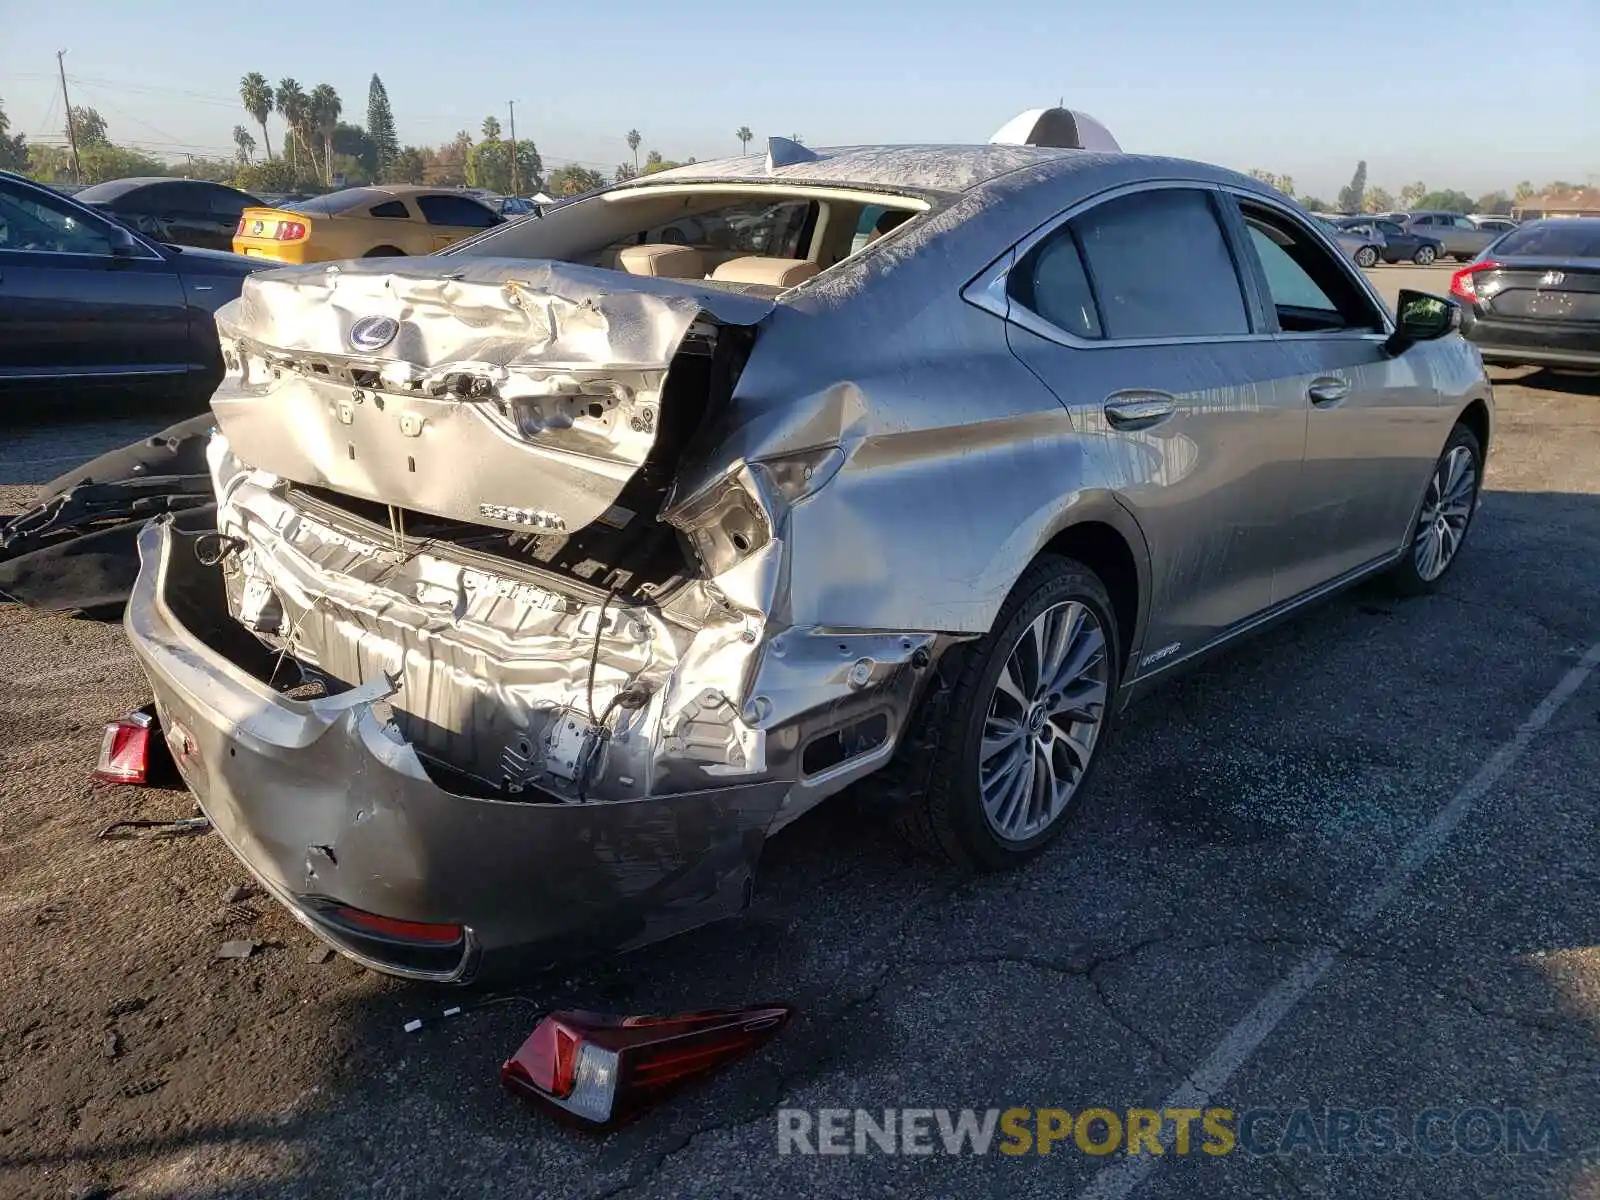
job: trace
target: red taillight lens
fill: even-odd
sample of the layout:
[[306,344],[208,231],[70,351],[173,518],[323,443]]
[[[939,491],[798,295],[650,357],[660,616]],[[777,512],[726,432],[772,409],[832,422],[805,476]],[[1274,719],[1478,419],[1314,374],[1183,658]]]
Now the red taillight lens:
[[245,235],[247,222],[245,217],[241,216],[235,231],[235,236],[241,236]]
[[300,240],[306,237],[307,232],[306,227],[303,223],[292,221],[280,221],[276,227],[275,236],[276,240],[285,241]]
[[459,941],[463,935],[463,927],[459,925],[404,920],[377,915],[347,906],[336,906],[326,911],[337,921],[360,931],[398,940],[435,945],[447,945]]
[[615,1017],[583,1012],[557,1012],[544,1018],[519,1050],[502,1067],[503,1084],[561,1115],[595,1128],[620,1123],[679,1084],[710,1071],[772,1039],[791,1018],[792,1008],[777,1005],[701,1012],[669,1017]]
[[1499,268],[1500,264],[1492,259],[1470,264],[1454,273],[1449,288],[1451,294],[1471,302],[1479,300],[1474,275],[1479,272]]
[[154,722],[151,716],[143,712],[134,712],[108,723],[105,729],[97,765],[93,775],[94,781],[111,784],[143,785],[148,781],[150,737]]

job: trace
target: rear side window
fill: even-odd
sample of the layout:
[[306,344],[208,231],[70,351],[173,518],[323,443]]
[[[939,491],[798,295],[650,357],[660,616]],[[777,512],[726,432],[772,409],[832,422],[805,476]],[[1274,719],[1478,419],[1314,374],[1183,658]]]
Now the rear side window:
[[1069,224],[1057,230],[1029,252],[1008,277],[1011,298],[1058,328],[1084,338],[1103,337],[1096,303],[1076,239]]
[[246,195],[223,187],[214,187],[206,189],[211,215],[237,220],[245,207],[252,205],[256,202]]
[[415,201],[428,224],[438,226],[476,228],[487,228],[500,222],[500,216],[479,203],[461,196],[435,194],[415,196]]
[[381,218],[409,219],[410,214],[404,203],[398,200],[393,200],[373,206],[369,213],[370,217]]
[[1113,339],[1222,336],[1249,333],[1249,320],[1238,275],[1210,198],[1205,192],[1187,189],[1162,189],[1126,195],[1099,205],[1069,222],[1083,255],[1105,336]]

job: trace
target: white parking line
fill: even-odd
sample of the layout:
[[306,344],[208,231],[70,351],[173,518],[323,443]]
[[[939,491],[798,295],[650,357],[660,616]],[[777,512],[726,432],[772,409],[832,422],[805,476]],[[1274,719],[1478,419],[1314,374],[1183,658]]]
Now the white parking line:
[[[1600,646],[1597,642],[1557,683],[1512,735],[1401,852],[1384,877],[1343,915],[1345,937],[1362,932],[1396,897],[1411,877],[1434,857],[1464,819],[1518,759],[1532,741],[1600,664]],[[1232,1078],[1297,1004],[1321,980],[1339,956],[1332,946],[1308,952],[1227,1034],[1202,1064],[1164,1101],[1164,1108],[1207,1108],[1219,1090]],[[1080,1200],[1120,1200],[1132,1194],[1162,1161],[1162,1156],[1145,1154],[1125,1157],[1101,1170],[1080,1194]],[[1164,1125],[1161,1142],[1170,1151],[1176,1128]]]

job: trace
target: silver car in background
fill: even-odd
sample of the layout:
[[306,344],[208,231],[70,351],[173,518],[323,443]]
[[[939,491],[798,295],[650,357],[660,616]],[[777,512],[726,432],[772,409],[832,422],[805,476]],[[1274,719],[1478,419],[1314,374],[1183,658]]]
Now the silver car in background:
[[1350,229],[1342,228],[1334,219],[1320,215],[1316,218],[1327,227],[1329,234],[1344,252],[1360,267],[1367,268],[1374,266],[1383,258],[1386,242],[1382,233],[1371,225]]
[[[824,799],[855,783],[920,845],[970,870],[1004,869],[1040,852],[1083,805],[1121,708],[1180,666],[1356,581],[1382,572],[1410,593],[1434,588],[1455,562],[1474,513],[1491,435],[1491,389],[1446,300],[1403,291],[1396,320],[1322,224],[1253,179],[1207,164],[1118,153],[1091,120],[1057,109],[1051,143],[811,149],[775,139],[766,155],[692,164],[607,189],[426,258],[325,264],[257,275],[218,319],[230,375],[213,401],[216,527],[181,518],[150,524],[126,624],[181,770],[220,834],[280,901],[340,950],[383,971],[446,982],[651,940],[742,909],[766,838]],[[665,229],[707,229],[705,242],[663,240]]]
[[1452,257],[1461,262],[1466,262],[1476,257],[1504,232],[1481,227],[1470,218],[1461,214],[1434,210],[1419,210],[1386,214],[1388,218],[1397,222],[1408,232],[1434,239],[1441,244],[1441,256]]

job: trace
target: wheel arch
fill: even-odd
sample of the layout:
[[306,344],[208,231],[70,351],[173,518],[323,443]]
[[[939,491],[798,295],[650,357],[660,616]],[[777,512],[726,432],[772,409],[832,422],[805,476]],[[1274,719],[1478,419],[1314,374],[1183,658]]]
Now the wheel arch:
[[1129,679],[1145,635],[1151,591],[1149,547],[1133,515],[1108,495],[1099,501],[1076,505],[1039,548],[1033,558],[1048,554],[1070,558],[1093,570],[1105,586],[1113,606],[1118,628],[1118,641],[1123,660],[1122,679]]
[[1457,416],[1457,423],[1464,425],[1473,432],[1479,444],[1480,454],[1486,462],[1492,433],[1492,415],[1488,404],[1484,398],[1478,397],[1470,401]]

